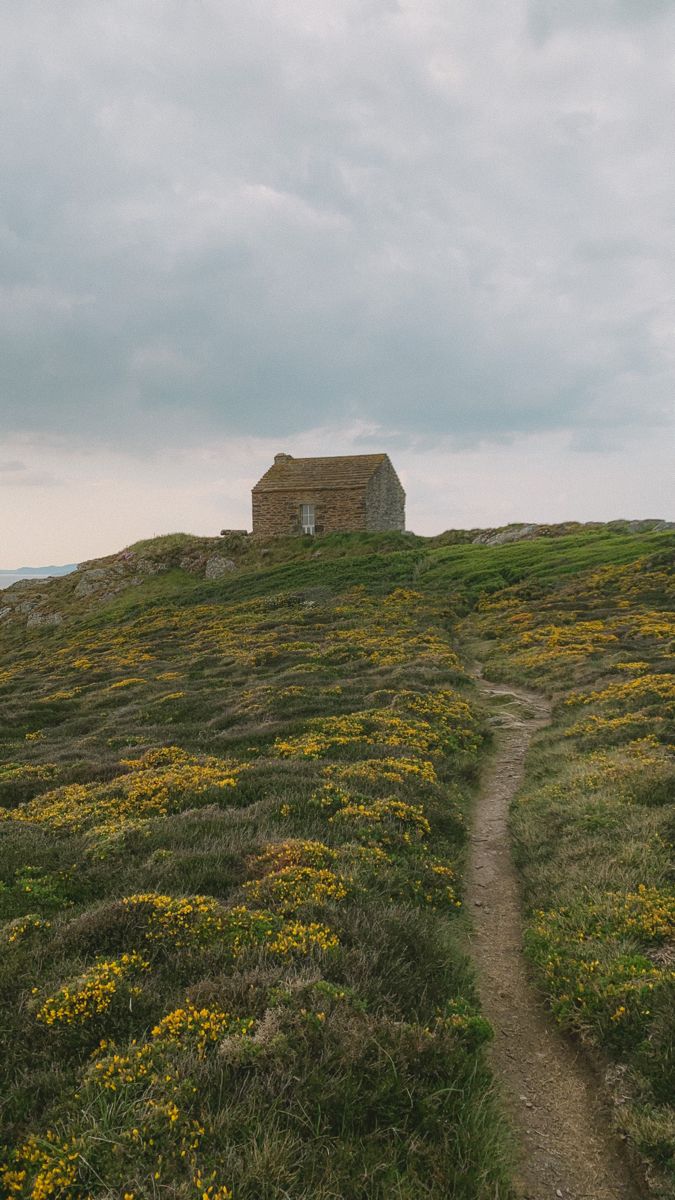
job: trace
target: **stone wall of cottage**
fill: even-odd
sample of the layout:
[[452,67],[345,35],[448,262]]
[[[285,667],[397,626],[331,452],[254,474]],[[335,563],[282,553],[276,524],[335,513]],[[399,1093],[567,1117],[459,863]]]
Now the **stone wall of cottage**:
[[366,490],[366,519],[365,528],[370,531],[403,531],[405,527],[405,493],[392,466],[387,459],[376,471],[368,482]]
[[253,492],[252,499],[253,534],[258,537],[266,537],[301,534],[300,516],[302,504],[313,504],[315,509],[316,533],[361,531],[366,529],[366,496],[364,487],[334,489],[304,488]]

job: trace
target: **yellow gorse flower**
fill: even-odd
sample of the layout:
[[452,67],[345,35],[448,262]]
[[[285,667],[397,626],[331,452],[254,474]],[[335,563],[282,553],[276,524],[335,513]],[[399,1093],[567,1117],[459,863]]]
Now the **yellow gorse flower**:
[[140,973],[149,969],[149,963],[136,952],[132,952],[115,959],[100,961],[72,985],[66,984],[54,995],[46,999],[36,1013],[36,1020],[47,1026],[72,1025],[88,1021],[108,1011],[122,986],[126,984],[129,995],[129,981],[137,977]]
[[112,826],[123,827],[124,823],[153,818],[194,806],[198,798],[208,793],[218,793],[236,787],[239,777],[248,768],[246,764],[204,756],[194,757],[178,747],[169,747],[156,751],[150,751],[139,759],[123,760],[121,765],[130,769],[107,784],[70,784],[45,793],[13,810],[0,810],[4,819],[44,825],[57,831],[78,832],[89,828],[106,829]]

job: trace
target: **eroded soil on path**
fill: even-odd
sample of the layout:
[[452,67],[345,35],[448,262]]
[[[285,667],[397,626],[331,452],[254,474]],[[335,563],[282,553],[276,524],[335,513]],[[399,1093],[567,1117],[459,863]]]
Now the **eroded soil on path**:
[[512,860],[507,810],[523,776],[525,754],[534,732],[548,723],[550,707],[546,699],[538,693],[478,680],[482,693],[500,703],[496,751],[485,775],[474,815],[467,880],[467,903],[473,923],[471,950],[476,967],[483,1010],[495,1029],[491,1060],[520,1145],[519,1193],[528,1200],[618,1200],[637,1200],[641,1196],[620,1145],[613,1136],[599,1099],[598,1085],[587,1064],[557,1030],[529,980],[522,949],[522,920],[518,880]]

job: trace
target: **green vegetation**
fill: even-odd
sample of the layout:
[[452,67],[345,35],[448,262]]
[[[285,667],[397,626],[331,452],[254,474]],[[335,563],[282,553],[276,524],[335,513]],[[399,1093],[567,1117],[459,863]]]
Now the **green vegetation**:
[[607,1057],[616,1093],[622,1100],[616,1111],[619,1126],[650,1164],[652,1182],[659,1195],[675,1195],[675,1123],[670,1103],[675,1092],[673,1032],[675,1027],[675,898],[672,883],[675,782],[675,679],[672,668],[675,645],[673,549],[626,562],[619,555],[609,564],[551,582],[545,590],[529,581],[483,599],[464,627],[492,677],[523,681],[547,690],[556,698],[553,723],[539,738],[530,757],[527,783],[514,807],[512,825],[528,910],[527,949],[557,1020]]
[[483,739],[481,722],[445,628],[443,604],[396,586],[396,561],[388,589],[313,587],[282,593],[259,572],[259,596],[233,601],[222,586],[152,574],[148,586],[167,590],[140,604],[136,587],[103,608],[57,629],[6,633],[15,643],[2,665],[2,927],[4,1151],[3,1188],[12,1197],[56,1197],[273,1197],[508,1196],[508,1141],[495,1109],[483,1048],[490,1031],[477,1011],[471,977],[457,933],[466,806]]
[[[541,738],[513,820],[531,915],[527,944],[557,1017],[630,1070],[631,1103],[621,1110],[624,1127],[663,1177],[675,1138],[666,1129],[669,895],[667,881],[669,766],[668,601],[673,535],[618,526],[552,530],[533,540],[497,546],[473,545],[459,532],[428,540],[400,534],[281,539],[265,546],[243,537],[151,539],[91,568],[135,585],[87,595],[77,574],[49,583],[49,604],[63,624],[30,628],[13,615],[0,626],[0,1001],[2,1005],[2,1188],[21,1200],[170,1197],[221,1200],[453,1197],[477,1200],[511,1197],[509,1137],[495,1108],[484,1048],[491,1032],[479,1012],[463,947],[462,872],[467,811],[487,740],[473,685],[450,642],[460,634],[496,674],[548,687],[559,699],[554,727]],[[225,552],[236,568],[208,581],[202,564]]]

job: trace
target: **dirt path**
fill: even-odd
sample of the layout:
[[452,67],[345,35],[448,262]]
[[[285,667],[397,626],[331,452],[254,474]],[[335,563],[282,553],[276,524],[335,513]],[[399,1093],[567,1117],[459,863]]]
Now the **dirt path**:
[[522,933],[518,881],[512,861],[507,821],[509,804],[522,779],[525,754],[533,733],[548,722],[550,709],[545,697],[525,690],[477,680],[483,694],[492,697],[504,696],[504,707],[500,706],[496,753],[486,773],[474,815],[467,880],[467,903],[474,925],[470,949],[477,968],[482,1005],[496,1032],[491,1057],[521,1147],[519,1190],[527,1200],[636,1200],[639,1196],[619,1144],[614,1140],[598,1099],[597,1084],[586,1066],[556,1029],[529,982],[522,950]]

